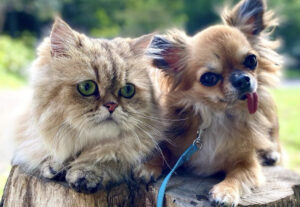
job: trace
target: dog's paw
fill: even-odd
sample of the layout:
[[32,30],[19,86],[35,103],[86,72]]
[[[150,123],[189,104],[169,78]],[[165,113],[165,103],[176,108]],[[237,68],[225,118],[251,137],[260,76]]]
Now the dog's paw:
[[76,170],[70,169],[69,171],[68,169],[66,176],[66,180],[71,188],[72,188],[76,191],[82,193],[86,193],[91,194],[89,193],[94,193],[103,188],[103,183],[102,185],[103,179],[104,178],[98,175],[93,171],[90,171],[82,169],[74,169]]
[[42,163],[40,170],[40,176],[43,178],[57,180],[64,180],[65,176],[65,172],[63,168],[63,165],[59,163],[57,163],[51,160],[46,160],[46,161]]
[[238,205],[239,200],[240,196],[237,190],[233,188],[222,183],[218,183],[220,184],[215,185],[209,194],[209,199],[211,203],[215,206],[226,207],[234,207]]
[[156,181],[161,175],[162,173],[160,169],[155,168],[151,168],[144,165],[139,165],[133,169],[133,176],[135,180],[145,182],[143,183],[148,183]]

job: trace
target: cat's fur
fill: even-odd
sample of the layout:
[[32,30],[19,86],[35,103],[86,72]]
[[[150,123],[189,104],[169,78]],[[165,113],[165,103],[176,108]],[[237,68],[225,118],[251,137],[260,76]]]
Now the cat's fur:
[[[38,172],[43,176],[49,178],[55,177],[57,173],[66,170],[66,179],[70,185],[78,191],[87,192],[93,192],[107,185],[111,182],[117,182],[133,173],[137,176],[151,176],[152,172],[148,172],[143,166],[143,162],[147,160],[156,150],[158,143],[163,140],[162,130],[164,126],[159,107],[155,97],[156,92],[148,73],[150,65],[144,54],[145,49],[151,40],[152,35],[148,35],[135,39],[116,38],[112,40],[98,39],[92,39],[71,29],[65,22],[57,18],[53,26],[50,37],[44,40],[38,49],[38,56],[31,69],[33,97],[16,125],[15,136],[15,151],[12,164],[22,166],[24,170],[30,173]],[[81,95],[77,89],[77,84],[86,80],[92,80],[98,84],[98,94],[86,97]],[[127,83],[135,84],[136,90],[135,95],[129,99],[124,98],[119,95],[119,90]],[[104,103],[114,102],[118,105],[111,116]]]
[[[257,150],[280,150],[277,133],[278,129],[276,107],[268,88],[276,82],[281,63],[281,58],[273,49],[277,46],[276,42],[270,41],[268,30],[278,23],[270,11],[267,11],[265,1],[261,0],[243,0],[224,15],[224,24],[210,27],[191,37],[179,31],[173,31],[168,35],[155,36],[148,50],[149,55],[153,57],[153,64],[160,69],[158,79],[164,93],[162,102],[167,112],[168,119],[182,119],[181,122],[172,123],[168,129],[169,137],[173,139],[171,144],[166,145],[171,154],[170,164],[174,164],[179,157],[193,142],[200,127],[203,131],[203,148],[194,154],[184,165],[185,169],[199,175],[206,176],[222,171],[226,173],[226,179],[212,187],[208,198],[219,206],[237,206],[241,194],[260,184],[263,180],[260,163],[257,154]],[[258,109],[255,114],[250,114],[247,109],[247,102],[242,98],[245,94],[234,85],[233,80],[237,74],[241,74],[245,77],[251,87],[247,88],[247,93],[257,93],[259,101]],[[203,84],[202,78],[206,73],[215,74],[218,82],[211,86]],[[248,55],[255,55],[258,63],[254,68],[246,67],[244,63]]]

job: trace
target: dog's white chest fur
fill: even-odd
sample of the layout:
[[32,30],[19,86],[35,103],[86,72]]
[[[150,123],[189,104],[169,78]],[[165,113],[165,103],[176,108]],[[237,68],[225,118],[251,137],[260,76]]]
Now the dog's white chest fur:
[[202,135],[203,146],[201,150],[196,152],[192,157],[188,163],[188,167],[196,174],[205,176],[213,174],[223,169],[224,164],[225,164],[229,154],[234,152],[235,147],[240,147],[238,146],[234,146],[235,140],[242,138],[237,134],[235,134],[236,129],[236,125],[237,119],[233,117],[227,115],[223,113],[215,113],[211,118],[211,122],[209,126],[205,130]]

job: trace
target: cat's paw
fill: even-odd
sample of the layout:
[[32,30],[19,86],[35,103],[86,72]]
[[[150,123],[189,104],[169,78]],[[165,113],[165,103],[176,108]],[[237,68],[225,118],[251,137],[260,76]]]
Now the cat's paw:
[[71,169],[69,171],[68,169],[66,176],[66,180],[71,188],[78,192],[91,194],[89,193],[94,193],[103,188],[103,183],[102,185],[103,179],[104,178],[98,175],[93,171],[90,171],[82,169],[74,169],[76,170]]
[[55,162],[51,160],[45,160],[47,161],[43,162],[40,168],[40,176],[43,178],[57,180],[64,180],[65,176],[65,173],[63,165],[59,163]]
[[219,183],[213,187],[209,194],[209,199],[211,203],[215,206],[226,207],[234,207],[238,205],[239,200],[240,196],[237,189],[230,187],[232,186],[227,186],[227,185],[223,183]]
[[162,172],[162,170],[157,168],[153,168],[143,165],[139,165],[133,169],[133,176],[135,180],[141,181],[147,183],[149,183],[155,181],[161,176]]

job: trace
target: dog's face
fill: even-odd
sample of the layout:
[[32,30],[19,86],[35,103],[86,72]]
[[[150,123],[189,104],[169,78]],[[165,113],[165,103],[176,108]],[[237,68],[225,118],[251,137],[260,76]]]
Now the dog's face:
[[171,33],[167,36],[155,36],[148,53],[153,57],[155,66],[164,70],[171,80],[173,87],[173,93],[177,92],[183,94],[185,101],[195,104],[199,103],[203,103],[217,110],[248,108],[249,113],[255,113],[258,106],[258,97],[256,92],[258,87],[258,75],[259,71],[268,69],[267,65],[272,63],[260,58],[261,54],[258,48],[260,43],[259,39],[268,22],[264,22],[265,18],[265,4],[263,0],[243,0],[223,18],[226,24],[210,27],[200,32],[191,38],[179,32],[175,32]]
[[194,101],[204,102],[208,105],[218,109],[224,109],[229,107],[244,106],[245,99],[248,99],[249,111],[250,113],[254,113],[257,107],[256,92],[257,87],[256,72],[259,68],[259,55],[253,48],[243,33],[237,29],[227,26],[214,26],[203,31],[191,38],[189,60],[186,65],[187,69],[184,82],[190,82],[190,86],[185,88],[186,92],[189,96],[199,99]]

